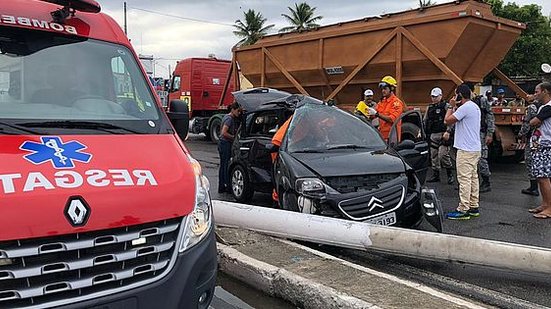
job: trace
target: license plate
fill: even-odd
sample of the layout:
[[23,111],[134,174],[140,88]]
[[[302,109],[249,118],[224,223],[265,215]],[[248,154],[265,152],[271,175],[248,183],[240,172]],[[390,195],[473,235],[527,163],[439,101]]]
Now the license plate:
[[396,222],[396,216],[395,212],[392,212],[387,214],[377,217],[364,221],[366,223],[380,225],[394,225]]

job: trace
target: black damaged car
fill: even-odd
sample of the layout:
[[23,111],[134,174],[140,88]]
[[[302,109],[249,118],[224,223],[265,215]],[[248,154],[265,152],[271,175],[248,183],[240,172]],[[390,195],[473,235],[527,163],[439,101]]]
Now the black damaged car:
[[[410,139],[397,143],[395,125],[387,145],[375,128],[351,114],[307,96],[297,95],[266,88],[260,88],[233,93],[235,98],[245,109],[240,130],[233,145],[230,172],[232,194],[238,202],[249,202],[255,191],[270,193],[274,187],[278,198],[278,206],[283,209],[311,214],[316,214],[384,225],[415,227],[421,223],[424,218],[439,231],[442,231],[442,209],[434,191],[422,187],[429,166],[428,147],[422,128]],[[272,145],[272,137],[287,119],[293,116],[280,148]],[[412,111],[401,116],[400,122],[420,124],[422,116],[419,112]],[[277,153],[276,159],[272,163],[272,153]]]

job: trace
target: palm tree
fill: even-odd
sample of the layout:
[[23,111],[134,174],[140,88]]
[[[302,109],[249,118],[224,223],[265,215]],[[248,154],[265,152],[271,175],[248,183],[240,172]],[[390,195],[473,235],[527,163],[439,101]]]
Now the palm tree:
[[430,0],[419,0],[419,8],[423,9],[427,7],[435,5],[436,3]]
[[279,32],[303,31],[319,27],[320,25],[315,22],[322,20],[322,16],[314,16],[315,7],[311,7],[305,2],[299,4],[295,3],[295,8],[289,7],[288,8],[292,15],[282,14],[282,15],[292,26],[285,27],[279,30]]
[[251,9],[246,12],[244,12],[245,20],[244,22],[240,20],[236,20],[234,26],[237,30],[233,31],[234,34],[241,39],[236,45],[250,45],[255,43],[264,36],[267,35],[269,30],[275,26],[273,25],[264,25],[267,20],[262,14]]

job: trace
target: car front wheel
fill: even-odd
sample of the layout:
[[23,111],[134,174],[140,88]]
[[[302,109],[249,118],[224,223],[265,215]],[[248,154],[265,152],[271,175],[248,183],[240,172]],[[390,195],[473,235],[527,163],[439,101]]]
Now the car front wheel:
[[230,176],[231,176],[231,192],[235,200],[241,203],[247,203],[251,201],[254,191],[247,175],[244,168],[240,165],[237,165],[232,168]]

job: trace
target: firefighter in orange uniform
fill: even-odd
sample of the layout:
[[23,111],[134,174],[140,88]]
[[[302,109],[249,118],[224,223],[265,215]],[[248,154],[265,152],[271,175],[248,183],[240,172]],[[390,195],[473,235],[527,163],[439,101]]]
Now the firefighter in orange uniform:
[[[278,130],[277,130],[272,139],[272,144],[278,147],[278,148],[281,147],[282,142],[284,137],[288,130],[289,125],[292,120],[293,116],[290,116]],[[278,195],[275,189],[276,188],[273,188],[272,193],[272,199],[274,203],[278,203],[279,199],[278,200]],[[272,163],[275,163],[276,160],[278,155],[278,152],[273,152],[272,154],[271,152]]]
[[[393,124],[407,108],[405,104],[395,95],[395,90],[398,82],[391,76],[385,76],[379,84],[382,94],[382,99],[377,105],[376,109],[370,108],[369,114],[380,119],[379,124],[379,130],[384,139],[388,140],[391,129]],[[401,124],[397,124],[397,134],[399,140],[401,133]]]
[[[291,115],[284,123],[281,127],[277,130],[272,139],[272,144],[278,147],[281,147],[282,142],[285,135],[288,129],[290,123],[293,117]],[[276,159],[278,154],[279,153],[275,152],[271,154],[272,160],[274,163]]]

